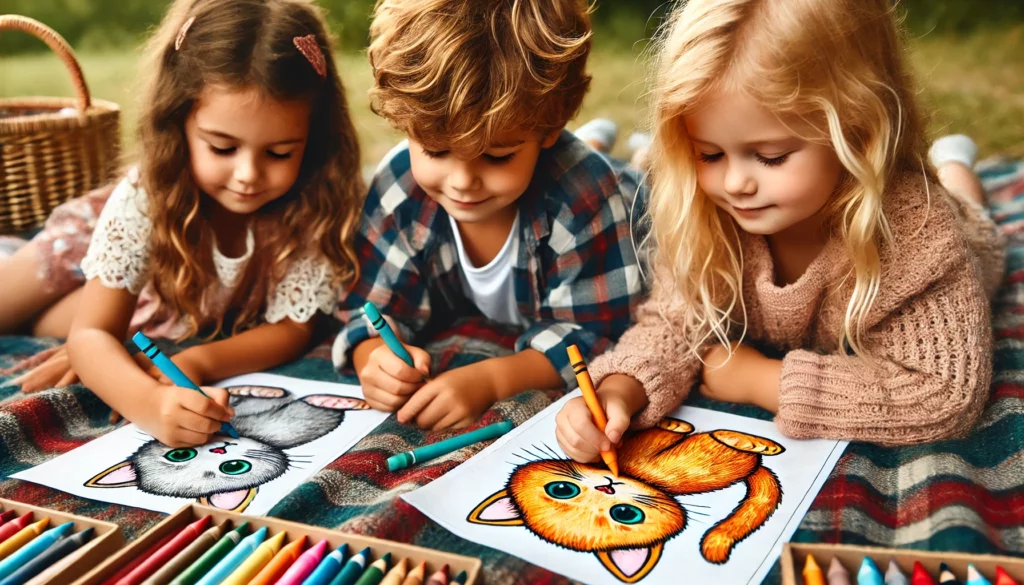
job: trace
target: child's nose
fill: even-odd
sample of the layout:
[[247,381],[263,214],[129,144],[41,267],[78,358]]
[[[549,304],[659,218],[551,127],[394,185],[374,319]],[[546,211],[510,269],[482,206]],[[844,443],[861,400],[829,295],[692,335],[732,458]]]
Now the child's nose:
[[756,183],[751,175],[742,164],[728,164],[724,179],[723,189],[731,196],[749,195],[756,192]]
[[238,157],[234,172],[234,179],[240,183],[246,185],[252,185],[258,180],[258,167],[252,157],[243,155]]
[[453,165],[448,178],[449,185],[454,189],[460,191],[468,191],[473,189],[476,179],[475,173],[469,165],[460,161]]

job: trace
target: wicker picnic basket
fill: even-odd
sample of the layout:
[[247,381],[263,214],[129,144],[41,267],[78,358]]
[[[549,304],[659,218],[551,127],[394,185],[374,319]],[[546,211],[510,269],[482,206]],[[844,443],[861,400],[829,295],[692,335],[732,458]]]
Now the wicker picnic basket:
[[38,21],[17,15],[0,15],[0,30],[20,30],[33,35],[44,41],[59,57],[70,73],[76,98],[42,97],[20,97],[0,99],[0,234],[20,234],[42,225],[55,206],[112,180],[117,167],[120,148],[119,122],[120,110],[116,103],[92,99],[77,60],[67,42],[53,30]]

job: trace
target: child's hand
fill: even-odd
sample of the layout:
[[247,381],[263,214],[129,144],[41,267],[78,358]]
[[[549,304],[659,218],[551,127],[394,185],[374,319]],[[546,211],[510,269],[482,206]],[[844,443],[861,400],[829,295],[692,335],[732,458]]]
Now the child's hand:
[[[169,358],[188,379],[200,386],[211,381],[206,371],[205,363],[202,358],[203,346],[195,346],[184,350]],[[137,352],[133,357],[147,373],[155,379],[166,385],[172,385],[171,380],[144,356],[143,352]]]
[[408,401],[410,396],[423,386],[424,380],[429,374],[430,360],[429,354],[421,348],[404,345],[416,364],[415,368],[411,367],[400,358],[381,341],[369,354],[364,365],[359,369],[358,374],[365,398],[372,408],[387,412],[398,410]]
[[235,413],[228,405],[229,395],[227,391],[221,388],[203,387],[203,390],[209,397],[190,389],[156,383],[154,388],[147,390],[153,393],[153,398],[133,409],[128,418],[142,429],[167,446],[172,448],[196,446],[210,442],[214,434],[220,430],[222,422],[228,422]]
[[727,349],[720,344],[716,345],[705,354],[700,391],[702,395],[717,400],[742,404],[751,404],[777,413],[782,361],[769,359],[757,350],[745,344],[733,343],[733,355],[729,358]]
[[597,459],[601,451],[609,450],[620,441],[624,432],[628,429],[632,415],[641,408],[646,399],[643,387],[633,378],[621,375],[612,375],[602,382],[597,391],[597,397],[608,420],[604,434],[599,430],[585,401],[581,396],[569,400],[556,417],[556,437],[562,450],[573,459],[580,462],[589,462]]
[[29,394],[56,387],[61,387],[76,383],[79,379],[71,367],[65,343],[50,351],[47,358],[27,372],[9,381],[7,385],[20,386],[23,393]]
[[420,428],[434,430],[465,427],[477,420],[496,400],[496,391],[487,369],[486,362],[478,363],[448,371],[430,381],[414,393],[397,413],[397,420],[403,424],[414,422]]

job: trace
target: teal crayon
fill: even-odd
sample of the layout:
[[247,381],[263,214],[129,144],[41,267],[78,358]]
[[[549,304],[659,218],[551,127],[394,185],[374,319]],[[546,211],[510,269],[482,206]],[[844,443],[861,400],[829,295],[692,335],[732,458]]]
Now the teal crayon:
[[511,422],[503,421],[448,439],[389,457],[387,461],[389,471],[396,471],[410,466],[414,464],[442,456],[472,444],[501,436],[509,432],[513,427]]
[[[177,386],[194,390],[209,398],[201,388],[192,381],[147,337],[140,331],[133,335],[132,340],[153,364]],[[233,426],[228,422],[221,422],[221,432],[237,440],[240,436]]]
[[991,582],[980,573],[973,564],[969,564],[967,570],[967,578],[966,585],[991,585]]
[[95,532],[94,528],[90,527],[78,533],[59,540],[33,559],[26,563],[0,582],[0,585],[22,585],[42,572],[79,549],[91,539]]
[[864,557],[857,576],[857,585],[884,585],[884,580],[882,575],[874,561],[869,557]]
[[[364,305],[364,313],[370,321],[372,325],[381,338],[393,353],[411,367],[415,368],[414,360],[373,303],[368,301]],[[427,382],[427,377],[424,375],[423,381]]]
[[44,532],[23,546],[6,558],[0,561],[0,579],[4,579],[12,574],[23,565],[63,538],[72,530],[74,522],[67,522]]
[[909,585],[909,581],[907,577],[900,569],[895,560],[890,559],[888,567],[884,576],[885,582],[884,580],[885,585]]
[[330,585],[354,585],[364,571],[371,553],[368,546],[347,561],[339,574],[330,583]]
[[453,583],[461,585],[465,585],[468,578],[467,571],[463,570],[456,576],[452,582]]
[[347,543],[342,545],[323,558],[323,559],[312,573],[303,581],[302,585],[328,585],[332,579],[338,575],[342,568],[346,557],[348,548]]

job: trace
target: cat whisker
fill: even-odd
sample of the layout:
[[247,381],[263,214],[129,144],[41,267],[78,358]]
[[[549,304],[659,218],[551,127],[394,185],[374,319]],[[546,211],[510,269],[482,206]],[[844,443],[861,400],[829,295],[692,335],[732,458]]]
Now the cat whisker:
[[[709,505],[693,504],[683,502],[679,502],[681,503],[685,506],[690,507],[709,508],[713,507]],[[678,501],[678,498],[672,498],[675,499]]]
[[708,517],[710,516],[710,514],[691,510],[687,509],[684,505],[684,510],[686,510],[687,514],[690,515],[694,515]]
[[563,455],[559,455],[549,446],[545,443],[542,443],[543,446],[551,456],[552,458],[557,459],[564,459],[567,458]]
[[545,459],[544,455],[539,455],[534,453],[528,449],[524,447],[523,450],[537,461]]

